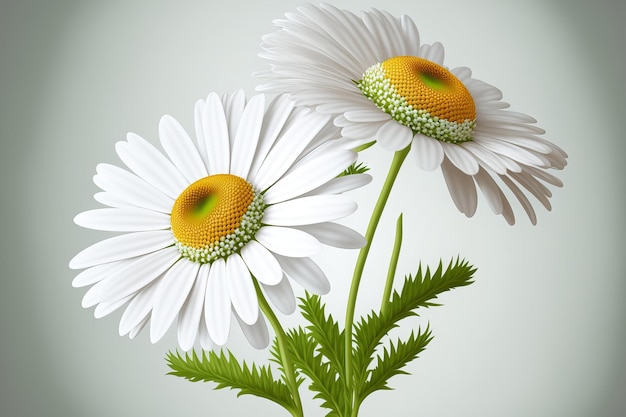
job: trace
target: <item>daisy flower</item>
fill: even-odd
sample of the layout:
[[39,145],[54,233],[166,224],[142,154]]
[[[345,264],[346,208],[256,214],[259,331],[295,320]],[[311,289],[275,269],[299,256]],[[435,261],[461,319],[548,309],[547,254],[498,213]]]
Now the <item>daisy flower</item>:
[[540,137],[545,132],[535,125],[536,120],[526,115],[506,110],[510,106],[502,100],[502,94],[497,88],[473,78],[469,69],[462,67],[451,69],[444,67],[444,47],[438,43],[421,45],[417,28],[409,16],[395,17],[386,12],[373,9],[356,14],[326,4],[305,6],[273,23],[280,29],[263,37],[261,56],[269,61],[272,69],[256,74],[264,80],[257,90],[278,93],[290,93],[298,104],[314,106],[320,113],[333,115],[344,137],[366,143],[376,140],[382,147],[395,151],[411,146],[411,152],[418,166],[426,170],[441,168],[451,196],[458,209],[468,217],[473,216],[477,207],[477,184],[495,214],[501,214],[509,224],[514,224],[515,218],[509,200],[511,195],[517,199],[534,225],[537,217],[528,195],[534,196],[547,210],[552,209],[548,198],[552,195],[546,184],[561,187],[562,182],[546,170],[564,168],[567,155],[561,148]]
[[128,133],[127,140],[116,143],[116,152],[128,169],[99,163],[93,182],[104,191],[95,194],[95,200],[109,207],[85,211],[75,216],[75,223],[86,228],[123,233],[96,243],[77,254],[70,262],[71,269],[85,269],[72,280],[75,287],[91,286],[81,304],[86,308],[95,306],[95,317],[101,317],[125,306],[119,325],[120,334],[135,337],[149,321],[152,343],[159,341],[176,319],[178,341],[182,349],[189,350],[197,340],[205,350],[227,342],[233,316],[250,342],[256,349],[267,346],[269,338],[265,320],[260,312],[256,285],[281,312],[288,314],[295,310],[295,299],[290,279],[313,293],[326,294],[330,286],[325,274],[310,257],[320,252],[323,244],[345,248],[358,248],[364,244],[364,238],[353,230],[333,222],[355,211],[356,203],[340,193],[362,186],[371,179],[368,175],[337,176],[356,160],[357,154],[338,145],[339,129],[333,126],[329,116],[304,108],[298,108],[285,96],[280,96],[266,106],[265,95],[256,95],[247,102],[243,91],[221,97],[214,93],[195,104],[195,142],[174,118],[166,115],[159,122],[159,137],[164,153],[136,134]]

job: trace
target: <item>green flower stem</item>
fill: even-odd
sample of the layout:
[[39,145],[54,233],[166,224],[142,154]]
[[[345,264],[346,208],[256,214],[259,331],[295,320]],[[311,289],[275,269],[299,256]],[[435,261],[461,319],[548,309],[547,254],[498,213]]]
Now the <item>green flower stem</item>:
[[396,227],[396,233],[394,245],[388,271],[385,288],[383,295],[381,306],[381,313],[386,314],[390,300],[394,282],[399,255],[402,243],[403,223],[403,218],[401,213],[397,220]]
[[271,325],[275,333],[279,349],[283,374],[294,401],[295,409],[289,410],[294,417],[303,417],[304,414],[294,367],[286,340],[287,336],[283,328],[261,290],[258,283],[253,279],[260,308],[263,313],[267,318]]
[[373,239],[376,230],[383,211],[398,173],[411,147],[407,146],[406,148],[395,153],[384,184],[382,188],[372,214],[365,234],[366,242],[365,246],[360,250],[354,270],[346,311],[345,324],[345,373],[347,378],[346,383],[351,403],[349,406],[353,413],[358,412],[358,408],[355,403],[356,402],[352,366],[352,348],[353,342],[352,338],[353,334],[352,330],[357,296],[359,287],[363,272],[364,267]]

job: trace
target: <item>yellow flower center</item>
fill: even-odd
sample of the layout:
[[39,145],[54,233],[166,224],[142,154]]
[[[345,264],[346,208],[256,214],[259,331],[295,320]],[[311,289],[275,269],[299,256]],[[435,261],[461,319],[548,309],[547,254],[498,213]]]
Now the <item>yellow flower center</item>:
[[178,248],[183,256],[200,263],[209,263],[220,257],[224,258],[237,251],[252,239],[260,227],[265,206],[261,195],[252,185],[242,178],[229,174],[217,174],[200,179],[187,187],[176,200],[173,206],[171,216],[171,228]]
[[357,84],[363,94],[374,102],[379,108],[387,113],[396,121],[411,128],[416,133],[420,133],[446,142],[457,143],[470,140],[475,126],[476,112],[473,98],[463,83],[444,67],[422,58],[410,56],[397,56],[369,68]]

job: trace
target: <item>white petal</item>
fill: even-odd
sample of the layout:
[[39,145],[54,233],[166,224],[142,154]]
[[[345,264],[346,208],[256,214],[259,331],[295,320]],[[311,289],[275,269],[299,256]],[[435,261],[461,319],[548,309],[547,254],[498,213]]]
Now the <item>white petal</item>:
[[384,19],[382,19],[378,10],[373,9],[369,12],[362,13],[363,22],[374,36],[376,44],[376,50],[382,57],[389,58],[398,55],[396,52],[397,48],[392,37],[394,30]]
[[286,227],[268,226],[263,226],[256,234],[256,240],[271,251],[277,254],[292,257],[305,257],[317,254],[322,251],[322,246],[319,241],[307,233],[294,229]]
[[266,208],[263,218],[263,223],[276,226],[292,226],[312,224],[335,220],[342,218],[356,211],[357,205],[354,201],[342,195],[318,195],[299,198],[272,205]]
[[413,137],[413,133],[410,128],[401,124],[394,120],[391,120],[383,125],[376,134],[376,138],[382,147],[388,150],[395,151],[406,148],[410,144]]
[[256,186],[263,191],[276,182],[291,166],[303,150],[313,139],[320,131],[328,121],[329,117],[314,112],[310,112],[304,115],[283,134],[276,143],[267,156],[253,181]]
[[548,183],[557,187],[562,187],[563,183],[560,179],[548,173],[544,170],[533,167],[527,166],[524,170],[530,174]]
[[552,194],[550,190],[538,181],[531,175],[525,172],[520,174],[514,173],[510,174],[510,177],[515,180],[527,190],[549,211],[552,209],[551,204],[548,198],[552,196]]
[[473,176],[478,172],[479,164],[473,155],[465,150],[462,146],[456,144],[442,143],[443,148],[448,160],[454,164],[457,168],[467,175]]
[[150,315],[148,315],[129,332],[128,335],[131,340],[135,338],[147,324],[150,318]]
[[153,307],[153,299],[156,292],[158,281],[150,284],[143,288],[131,301],[124,312],[120,320],[119,329],[120,336],[126,335],[148,318]]
[[356,161],[357,157],[356,152],[348,151],[341,151],[337,152],[326,152],[325,154],[307,161],[288,173],[274,184],[264,195],[264,201],[268,204],[272,204],[290,199],[301,195],[324,184],[338,175],[342,172],[349,166]]
[[428,171],[432,171],[440,166],[444,157],[444,151],[441,142],[421,134],[414,135],[413,144],[411,150],[417,164],[422,169]]
[[195,105],[194,110],[194,124],[196,136],[197,146],[200,155],[202,159],[206,169],[208,166],[207,145],[204,130],[204,117],[203,117],[205,110],[204,110],[206,105],[204,100],[198,100]]
[[205,297],[205,319],[210,337],[216,344],[220,346],[226,343],[230,331],[231,313],[231,301],[229,292],[225,267],[226,265],[224,259],[219,259],[211,264],[207,285]]
[[94,194],[94,200],[106,206],[117,208],[133,207],[135,206],[128,203],[128,202],[108,192],[98,192]]
[[280,95],[270,103],[265,113],[262,127],[253,162],[248,175],[247,179],[252,179],[256,177],[258,170],[265,159],[268,153],[282,129],[286,121],[294,108],[294,102],[286,95]]
[[232,153],[233,157],[231,162],[230,173],[243,178],[247,178],[257,146],[262,125],[265,108],[265,100],[263,95],[256,95],[250,100],[241,117],[238,130],[233,142]]
[[343,117],[347,120],[357,123],[366,122],[380,121],[381,122],[389,120],[389,117],[387,113],[381,111],[377,108],[369,108],[365,109],[351,110],[343,113]]
[[178,121],[169,115],[166,115],[161,118],[159,125],[159,135],[161,144],[171,160],[178,169],[184,176],[188,183],[192,183],[199,179],[208,176],[205,164],[188,134]]
[[510,204],[502,191],[503,190],[500,190],[501,196],[501,198],[503,205],[502,215],[510,226],[515,224],[515,218],[514,213]]
[[97,165],[96,169],[98,174],[93,178],[95,184],[103,190],[108,192],[118,200],[125,202],[124,206],[137,207],[153,210],[169,214],[174,202],[173,198],[168,196],[136,175],[116,166],[102,163]]
[[208,332],[206,323],[204,315],[201,315],[198,333],[198,338],[201,348],[206,351],[213,351],[216,347]]
[[76,288],[92,285],[102,280],[115,273],[122,268],[126,266],[129,262],[133,262],[133,260],[125,260],[98,265],[84,270],[75,277],[72,282],[72,286]]
[[229,291],[232,304],[234,309],[242,320],[248,324],[252,324],[256,322],[258,317],[258,310],[259,306],[255,288],[249,271],[241,257],[237,254],[233,254],[228,257],[226,261],[226,271]]
[[154,231],[130,233],[113,237],[96,243],[81,251],[70,261],[69,266],[72,269],[81,269],[96,265],[135,257],[147,254],[171,245],[175,242],[170,230],[163,231]]
[[534,209],[529,201],[522,191],[506,176],[500,176],[504,183],[509,187],[520,203],[528,216],[532,224],[536,225],[537,221],[536,214]]
[[436,42],[431,45],[425,44],[421,46],[420,51],[420,57],[436,63],[442,65],[444,61],[444,49],[442,43]]
[[241,124],[240,122],[246,105],[246,97],[243,89],[239,89],[230,94],[224,94],[222,97],[222,102],[229,130],[229,138],[234,139]]
[[203,313],[204,302],[206,291],[206,287],[210,268],[209,264],[202,264],[199,269],[195,282],[190,292],[187,300],[180,310],[177,327],[177,334],[180,347],[185,351],[187,351],[192,348],[198,334]]
[[445,158],[442,164],[442,171],[451,196],[457,208],[460,211],[468,217],[472,217],[474,215],[477,205],[477,195],[475,186],[472,177],[465,174],[458,169]]
[[398,123],[387,117],[387,121],[363,122],[357,123],[349,122],[341,129],[341,133],[344,138],[351,139],[356,139],[363,143],[370,142],[374,140],[378,140],[377,133],[381,127],[390,122]]
[[97,319],[104,317],[112,313],[129,302],[129,301],[133,296],[132,294],[128,296],[113,302],[105,302],[98,304],[94,310],[94,317]]
[[326,276],[319,266],[309,258],[292,258],[280,256],[277,256],[277,259],[288,276],[307,290],[315,294],[321,295],[326,294],[330,291],[330,284]]
[[225,115],[221,100],[216,93],[211,93],[207,98],[206,103],[203,108],[202,121],[204,140],[205,140],[207,157],[207,167],[210,175],[225,173],[229,173],[230,161],[230,144],[227,121]]
[[498,154],[512,159],[513,161],[532,166],[545,167],[549,165],[543,155],[534,153],[531,151],[498,139],[489,138],[485,135],[480,136],[476,135],[475,140],[489,150]]
[[[292,314],[296,308],[296,302],[294,293],[288,279],[285,275],[277,285],[268,285],[262,284],[262,287],[270,301],[276,306],[278,310],[284,314]],[[282,269],[281,271],[281,277],[282,275]]]
[[188,184],[186,180],[173,164],[159,151],[155,147],[139,136],[132,133],[127,133],[127,142],[117,142],[115,148],[119,156],[128,167],[139,176],[170,197],[176,199],[181,192],[185,189]]
[[411,51],[407,55],[414,56],[418,56],[419,52],[420,43],[420,39],[419,32],[415,24],[411,18],[403,14],[400,19],[403,30],[403,35],[408,51]]
[[481,168],[474,178],[479,187],[486,198],[492,210],[496,214],[501,214],[503,210],[502,194],[500,189],[494,180],[485,170]]
[[489,150],[484,147],[475,141],[464,143],[463,147],[470,152],[475,155],[481,165],[489,170],[497,173],[503,175],[507,173],[507,167],[500,156]]
[[327,222],[313,225],[307,225],[299,226],[298,229],[306,232],[312,235],[322,243],[331,246],[346,249],[358,249],[362,247],[366,244],[366,239],[360,234],[350,228],[340,224]]
[[96,230],[126,232],[147,231],[168,229],[171,227],[170,220],[170,216],[163,213],[137,208],[103,208],[83,212],[74,217],[74,221],[77,225]]
[[262,283],[270,285],[276,285],[282,278],[282,270],[276,258],[262,245],[253,239],[245,245],[241,250],[241,256],[246,264],[252,276]]
[[112,302],[125,297],[145,287],[157,278],[169,268],[180,258],[180,254],[177,249],[172,247],[137,258],[134,262],[129,263],[106,279],[98,282],[85,293],[81,304],[86,308],[102,302]]
[[169,328],[178,314],[188,297],[192,287],[196,280],[200,264],[185,259],[181,259],[169,269],[159,284],[154,299],[154,305],[150,327],[150,339],[153,344],[161,339]]
[[262,314],[261,315],[257,308],[257,320],[251,324],[247,323],[235,313],[235,315],[244,334],[250,345],[256,349],[265,349],[269,344],[269,334],[265,320]]
[[334,178],[323,185],[306,194],[307,195],[330,194],[338,194],[362,187],[372,181],[371,175],[367,174],[354,174],[350,175],[345,175]]

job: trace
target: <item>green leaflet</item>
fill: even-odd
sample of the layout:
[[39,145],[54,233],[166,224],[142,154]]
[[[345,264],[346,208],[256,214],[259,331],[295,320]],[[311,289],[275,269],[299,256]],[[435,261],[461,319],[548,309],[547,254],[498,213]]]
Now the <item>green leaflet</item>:
[[377,363],[374,369],[369,372],[370,378],[358,389],[358,397],[361,403],[368,395],[378,390],[384,390],[391,389],[386,382],[393,376],[401,374],[408,374],[408,372],[401,370],[405,365],[417,358],[419,353],[424,350],[427,345],[432,339],[430,331],[428,327],[424,333],[420,332],[416,335],[412,332],[409,338],[406,342],[399,340],[395,343],[390,342],[388,347],[383,348],[382,356],[377,356]]
[[347,168],[340,174],[338,175],[339,177],[344,176],[357,174],[361,174],[366,172],[369,171],[369,167],[362,162],[358,163],[354,163]]
[[318,352],[318,346],[311,336],[305,329],[300,328],[291,330],[288,335],[291,352],[295,367],[311,381],[309,389],[317,393],[313,397],[322,401],[322,407],[329,409],[327,417],[342,416],[342,409],[346,403],[346,399],[345,395],[346,391],[344,385],[337,380],[337,372],[324,356]]
[[319,348],[319,353],[328,359],[334,371],[336,372],[339,379],[343,381],[345,374],[344,370],[345,340],[343,332],[339,330],[339,325],[330,315],[326,316],[325,307],[322,303],[319,296],[313,296],[307,293],[305,298],[301,298],[300,308],[303,316],[310,324],[307,328],[312,338],[317,344]]
[[193,382],[201,381],[217,383],[216,389],[229,388],[239,390],[238,396],[246,394],[265,398],[278,404],[289,410],[293,410],[295,405],[287,387],[283,382],[275,380],[272,375],[271,369],[267,366],[248,365],[243,361],[243,367],[229,350],[227,355],[222,351],[218,354],[213,351],[207,353],[203,352],[201,358],[194,351],[191,355],[169,352],[166,359],[169,367],[173,370],[167,374],[182,377]]

